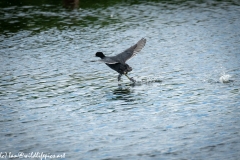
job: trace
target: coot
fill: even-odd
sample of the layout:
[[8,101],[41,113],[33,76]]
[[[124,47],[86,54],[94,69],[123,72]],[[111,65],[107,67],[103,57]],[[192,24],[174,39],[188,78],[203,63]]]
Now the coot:
[[121,79],[121,76],[124,74],[130,81],[134,82],[136,81],[132,78],[129,78],[127,74],[128,72],[132,71],[132,68],[125,62],[134,56],[139,52],[140,52],[143,47],[145,46],[146,40],[147,39],[143,38],[140,40],[134,45],[127,49],[121,53],[115,56],[105,56],[102,52],[98,52],[94,55],[97,57],[100,57],[101,59],[100,61],[105,63],[107,65],[112,69],[119,73],[118,77],[118,81],[122,80]]

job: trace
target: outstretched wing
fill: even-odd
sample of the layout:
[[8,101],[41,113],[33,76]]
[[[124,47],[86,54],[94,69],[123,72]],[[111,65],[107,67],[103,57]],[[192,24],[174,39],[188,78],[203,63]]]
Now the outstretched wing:
[[143,47],[145,46],[146,40],[147,39],[143,38],[140,40],[134,45],[127,49],[123,52],[111,58],[114,59],[116,61],[123,63],[124,63],[128,60],[134,56],[139,52],[140,52]]

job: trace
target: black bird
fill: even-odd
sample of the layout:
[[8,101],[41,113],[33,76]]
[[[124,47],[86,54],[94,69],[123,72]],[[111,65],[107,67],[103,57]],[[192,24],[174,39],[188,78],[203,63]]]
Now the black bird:
[[121,79],[121,76],[124,74],[130,81],[134,82],[136,81],[132,78],[129,78],[127,75],[128,72],[132,71],[132,68],[125,62],[134,56],[139,52],[140,52],[143,47],[145,46],[146,40],[147,39],[143,38],[140,40],[134,45],[127,49],[121,53],[115,56],[110,56],[112,57],[105,56],[102,52],[98,52],[94,55],[97,57],[100,57],[101,59],[100,61],[105,63],[107,65],[112,69],[118,72],[119,73],[118,77],[118,81],[122,80]]

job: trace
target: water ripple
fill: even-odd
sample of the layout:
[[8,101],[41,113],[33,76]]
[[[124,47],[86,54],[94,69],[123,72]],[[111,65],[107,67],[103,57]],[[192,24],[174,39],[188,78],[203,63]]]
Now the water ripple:
[[[58,5],[51,5],[33,6],[29,5],[2,7],[0,11],[1,17],[0,44],[0,127],[2,128],[0,142],[4,151],[15,153],[22,152],[42,152],[56,154],[66,153],[66,159],[113,159],[207,159],[236,159],[239,155],[239,133],[240,127],[239,89],[240,83],[239,58],[239,4],[235,1],[209,1],[197,2],[183,1],[155,2],[157,1],[140,2],[136,1],[96,7],[88,7],[72,10],[65,9]],[[134,70],[128,74],[137,80],[136,85],[131,84],[125,76],[121,83],[117,83],[117,74],[105,65],[101,63],[91,61],[96,59],[94,52],[101,51],[108,55],[118,54],[142,37],[146,37],[147,44],[140,54],[127,62]],[[219,81],[223,75],[230,75],[227,84]]]

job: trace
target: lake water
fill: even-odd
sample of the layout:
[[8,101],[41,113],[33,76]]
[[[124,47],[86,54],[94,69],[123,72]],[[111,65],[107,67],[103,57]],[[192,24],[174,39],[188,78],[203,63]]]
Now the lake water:
[[[100,3],[91,2],[91,4],[79,2],[79,8],[75,9],[66,8],[59,2],[30,2],[0,2],[0,111],[0,153],[6,159],[10,159],[9,152],[16,155],[20,152],[26,154],[39,152],[50,155],[64,155],[62,159],[79,159],[83,160],[104,159],[129,159],[148,160],[197,159],[238,160],[240,156],[240,1],[204,1],[108,1]],[[101,51],[108,55],[115,55],[133,45],[144,36],[147,40],[146,45],[140,53],[127,63],[134,69],[128,75],[138,81],[134,86],[126,77],[122,77],[122,82],[118,85],[117,78],[118,73],[108,68],[104,63],[90,61],[97,60],[94,53]]]

